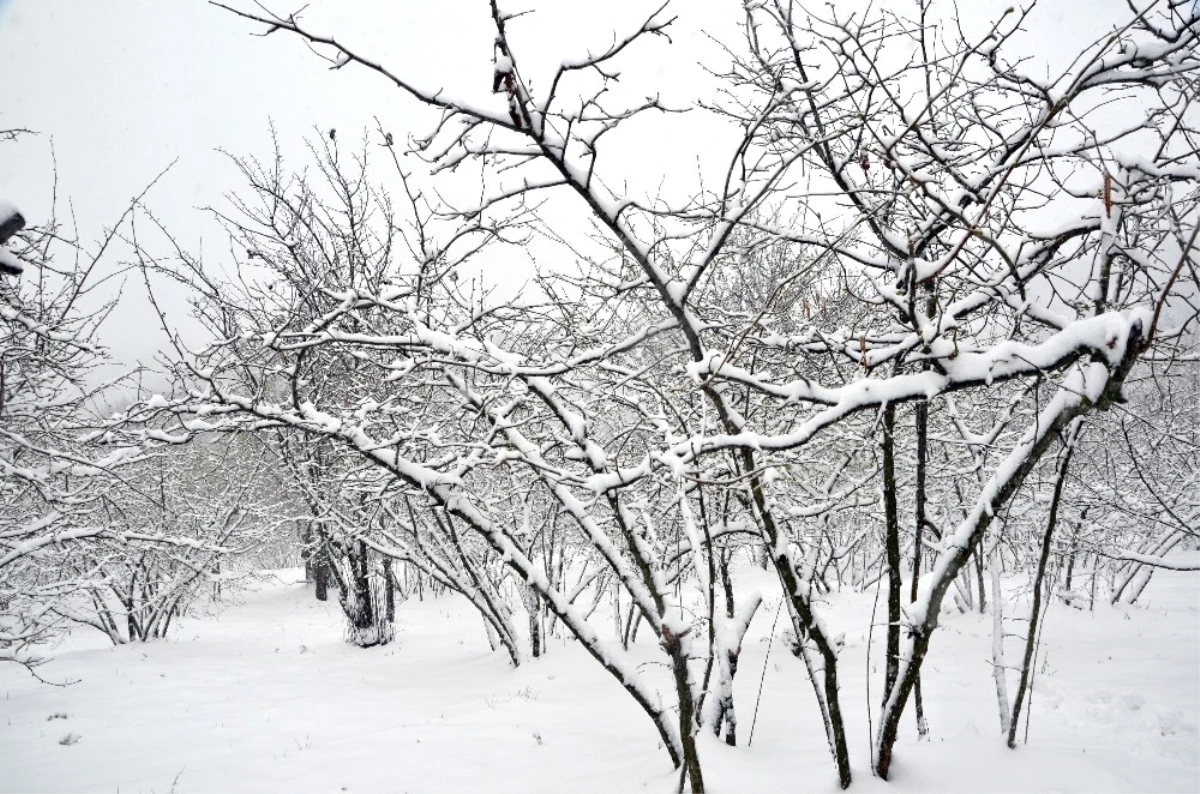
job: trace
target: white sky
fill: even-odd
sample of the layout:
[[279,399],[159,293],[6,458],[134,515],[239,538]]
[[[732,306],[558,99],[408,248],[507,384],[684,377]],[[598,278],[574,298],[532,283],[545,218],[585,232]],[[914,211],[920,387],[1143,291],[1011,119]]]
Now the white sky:
[[[51,140],[57,157],[60,196],[72,199],[85,239],[93,239],[153,177],[178,157],[178,164],[149,197],[151,207],[193,251],[202,240],[209,260],[226,259],[226,242],[199,207],[224,207],[224,193],[241,187],[232,167],[216,148],[240,155],[270,155],[268,125],[272,119],[295,166],[301,167],[301,137],[336,126],[341,141],[353,142],[377,115],[399,140],[405,131],[427,129],[428,115],[378,76],[352,67],[332,72],[298,40],[279,33],[266,39],[250,36],[258,28],[200,0],[0,0],[0,75],[5,75],[0,127],[27,127],[43,134],[0,146],[0,194],[18,204],[34,224],[45,219],[51,202]],[[305,16],[310,24],[419,83],[501,107],[502,99],[490,95],[492,30],[485,0],[314,0]],[[507,0],[506,10],[536,6],[537,13],[511,23],[518,58],[527,76],[535,58],[546,66],[608,43],[612,30],[625,30],[660,1]],[[703,79],[694,62],[717,53],[701,34],[705,28],[728,40],[737,39],[738,0],[675,0],[670,9],[680,16],[673,47],[654,46],[629,66],[626,81],[682,103],[702,90]],[[724,162],[728,155],[720,134],[693,115],[643,127],[644,141],[618,141],[608,156],[608,178],[655,184],[665,174],[694,180],[698,162]],[[1125,6],[1121,0],[1045,0],[1027,41],[1040,58],[1052,60],[1098,34]],[[121,361],[148,359],[165,340],[132,278],[120,314],[109,319],[104,338]],[[968,23],[992,18],[1008,4],[999,0],[968,0],[959,6]],[[300,0],[275,0],[268,7],[285,12],[300,7]]]

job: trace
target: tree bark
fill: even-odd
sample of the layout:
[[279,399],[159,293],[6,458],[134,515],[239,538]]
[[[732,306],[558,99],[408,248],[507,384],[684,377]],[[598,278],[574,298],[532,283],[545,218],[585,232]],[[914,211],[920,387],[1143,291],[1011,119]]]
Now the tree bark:
[[901,605],[901,586],[899,524],[894,454],[895,409],[894,403],[888,403],[883,410],[882,462],[883,466],[883,497],[885,520],[885,548],[888,584],[885,677],[883,692],[884,704],[895,683],[899,669]]
[[1079,430],[1078,425],[1070,431],[1055,482],[1046,531],[1043,538],[1041,553],[1033,587],[1033,598],[1028,625],[1025,650],[1017,692],[1014,700],[1012,717],[1008,730],[1007,744],[1009,748],[1016,748],[1016,733],[1033,663],[1034,652],[1042,601],[1042,585],[1052,548],[1052,542],[1068,468]]
[[925,605],[925,612],[919,625],[915,624],[910,656],[903,666],[894,690],[887,699],[876,743],[875,769],[880,778],[887,779],[902,712],[929,647],[930,640],[938,624],[938,614],[947,589],[978,547],[994,516],[1008,502],[1058,438],[1076,419],[1094,410],[1104,410],[1122,399],[1121,389],[1131,369],[1146,346],[1142,325],[1134,322],[1130,327],[1122,357],[1108,372],[1094,398],[1079,396],[1078,390],[1084,381],[1069,390],[1064,383],[1055,399],[1063,402],[1049,405],[1029,432],[1028,439],[1010,454],[1011,468],[994,476],[982,501],[977,504],[969,523],[959,529],[967,533],[960,545],[950,544],[939,560],[936,576]]

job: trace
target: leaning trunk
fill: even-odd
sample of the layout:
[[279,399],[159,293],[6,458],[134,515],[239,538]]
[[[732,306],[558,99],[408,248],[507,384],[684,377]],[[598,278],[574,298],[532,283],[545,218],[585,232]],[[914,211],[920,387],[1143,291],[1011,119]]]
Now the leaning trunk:
[[1016,747],[1016,734],[1033,666],[1033,659],[1041,609],[1043,581],[1052,549],[1052,540],[1057,521],[1061,499],[1074,442],[1079,434],[1077,428],[1067,442],[1061,463],[1058,470],[1049,511],[1049,517],[1033,586],[1032,603],[1018,689],[1014,700],[1012,718],[1008,727],[1007,745],[1011,748]]

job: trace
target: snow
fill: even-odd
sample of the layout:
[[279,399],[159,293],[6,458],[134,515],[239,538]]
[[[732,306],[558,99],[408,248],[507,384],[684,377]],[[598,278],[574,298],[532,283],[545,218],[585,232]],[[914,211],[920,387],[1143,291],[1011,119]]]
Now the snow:
[[9,200],[0,197],[0,222],[6,221],[16,215],[24,215],[15,204]]
[[[515,668],[489,649],[477,616],[460,596],[404,601],[398,608],[398,644],[363,650],[343,643],[340,611],[334,602],[318,603],[295,571],[285,573],[213,617],[193,617],[169,641],[112,648],[96,632],[73,635],[40,674],[52,680],[81,679],[70,687],[45,686],[16,666],[0,666],[2,791],[385,791],[563,791],[654,791],[673,791],[676,780],[649,720],[577,643],[551,639],[548,655]],[[922,680],[933,741],[918,743],[912,718],[906,714],[890,783],[869,775],[865,702],[859,686],[842,688],[857,792],[964,791],[1194,791],[1200,770],[1196,728],[1200,712],[1200,576],[1164,571],[1156,575],[1139,606],[1078,611],[1055,601],[1050,608],[1034,692],[1029,744],[1010,752],[1000,740],[990,662],[991,618],[983,614],[946,614]],[[703,732],[700,751],[711,791],[797,791],[837,791],[804,665],[777,638],[767,660],[767,635],[780,595],[772,574],[745,568],[736,572],[738,592],[762,591],[765,600],[746,637],[734,689],[743,746],[730,749]],[[863,676],[872,592],[832,594],[824,606],[831,622],[851,627],[842,656],[844,675]],[[630,653],[641,663],[661,657],[647,631]],[[882,675],[883,632],[875,631],[871,660],[875,681]],[[765,661],[764,690],[751,747],[745,747]],[[669,691],[669,675],[658,665],[645,665],[660,691]],[[1016,659],[1021,637],[1009,638],[1007,656]],[[1011,594],[1026,580],[1006,582]],[[79,741],[59,744],[70,733]]]
[[23,272],[24,268],[24,263],[14,254],[5,247],[0,246],[0,273],[19,274]]
[[[982,351],[961,351],[950,357],[953,341],[940,338],[933,346],[933,353],[940,358],[945,374],[933,370],[892,376],[885,379],[862,378],[832,389],[803,378],[784,384],[771,384],[741,367],[727,363],[721,355],[707,352],[701,361],[688,364],[688,376],[698,380],[719,371],[723,379],[741,382],[788,402],[802,400],[829,406],[783,434],[771,435],[746,432],[736,435],[715,435],[677,445],[671,453],[684,460],[702,446],[706,452],[746,445],[753,449],[786,449],[799,447],[846,416],[865,407],[910,399],[917,396],[932,397],[968,383],[989,383],[1015,375],[1049,371],[1085,350],[1116,365],[1124,355],[1131,336],[1144,330],[1150,323],[1149,311],[1139,308],[1126,313],[1112,312],[1073,321],[1063,329],[1034,345],[1008,339]],[[1108,381],[1109,369],[1096,360],[1080,373],[1068,372],[1056,405],[1056,411],[1082,394],[1095,401]]]

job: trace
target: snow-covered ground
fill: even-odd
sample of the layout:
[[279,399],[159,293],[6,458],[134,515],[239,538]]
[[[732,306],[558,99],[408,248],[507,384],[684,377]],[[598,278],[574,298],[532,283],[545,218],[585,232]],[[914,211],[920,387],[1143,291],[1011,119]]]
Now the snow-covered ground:
[[[460,597],[406,601],[399,607],[398,644],[364,651],[343,643],[338,605],[317,603],[295,572],[285,572],[213,617],[190,619],[165,643],[102,648],[103,637],[77,633],[40,672],[53,680],[80,679],[70,687],[46,686],[13,665],[0,667],[0,791],[498,791],[673,791],[676,780],[649,721],[613,680],[572,643],[554,639],[547,656],[512,670],[501,652],[489,653],[481,621]],[[826,606],[829,623],[848,630],[841,672],[857,791],[1197,791],[1200,787],[1200,576],[1160,572],[1136,608],[1098,606],[1091,615],[1057,604],[1051,609],[1039,660],[1028,746],[1009,752],[1000,740],[990,662],[990,617],[947,614],[925,669],[924,688],[932,741],[917,744],[913,717],[907,714],[890,784],[871,778],[868,753],[866,635],[875,593],[835,595]],[[836,782],[803,666],[777,638],[763,667],[779,595],[764,573],[742,570],[738,588],[760,587],[767,596],[747,639],[735,687],[742,745],[749,736],[761,679],[763,692],[751,747],[728,748],[709,738],[701,746],[710,791],[836,791]],[[871,661],[872,701],[879,696],[882,631],[875,631]],[[1016,660],[1018,637],[1008,649]]]

